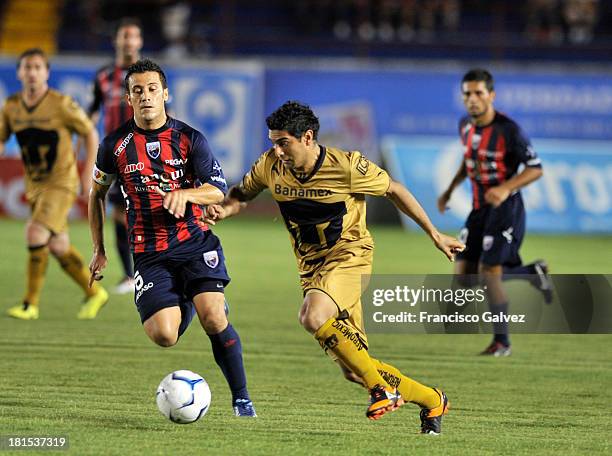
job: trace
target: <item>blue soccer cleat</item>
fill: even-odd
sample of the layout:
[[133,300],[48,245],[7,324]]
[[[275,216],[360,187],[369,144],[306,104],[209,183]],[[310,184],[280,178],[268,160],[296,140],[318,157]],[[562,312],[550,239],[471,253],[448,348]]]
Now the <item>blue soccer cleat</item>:
[[251,400],[247,399],[236,399],[233,404],[234,415],[240,417],[257,417],[255,409]]

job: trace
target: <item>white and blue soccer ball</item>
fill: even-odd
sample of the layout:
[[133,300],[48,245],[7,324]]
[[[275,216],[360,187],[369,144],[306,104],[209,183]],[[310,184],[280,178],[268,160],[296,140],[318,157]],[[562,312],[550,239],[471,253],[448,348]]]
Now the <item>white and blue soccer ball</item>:
[[156,400],[158,408],[163,415],[174,423],[183,424],[193,423],[205,415],[209,408],[211,401],[211,392],[209,386],[202,376],[188,370],[179,370],[167,375],[160,383],[156,395]]

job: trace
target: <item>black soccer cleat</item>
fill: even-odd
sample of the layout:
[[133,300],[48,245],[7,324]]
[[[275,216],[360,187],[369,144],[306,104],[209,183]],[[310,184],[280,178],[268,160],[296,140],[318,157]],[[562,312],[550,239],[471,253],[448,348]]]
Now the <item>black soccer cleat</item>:
[[532,282],[532,285],[538,289],[543,295],[546,304],[551,304],[553,300],[552,282],[548,273],[548,267],[547,263],[543,260],[536,260],[534,263],[534,267],[536,276]]
[[450,404],[445,393],[435,387],[434,390],[440,397],[440,406],[430,409],[423,408],[420,412],[421,426],[421,434],[438,435],[441,433],[441,424],[443,415],[447,414],[450,407]]
[[480,353],[480,355],[499,357],[505,357],[511,355],[511,349],[510,345],[506,345],[502,343],[497,341],[493,341],[485,350]]

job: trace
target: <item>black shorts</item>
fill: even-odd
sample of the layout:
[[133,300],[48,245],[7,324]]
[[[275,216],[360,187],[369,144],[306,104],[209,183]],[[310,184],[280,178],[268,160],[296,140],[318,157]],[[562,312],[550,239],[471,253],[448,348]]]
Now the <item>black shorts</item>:
[[134,255],[135,304],[143,322],[155,313],[163,308],[177,306],[192,301],[193,297],[202,292],[224,292],[224,288],[230,281],[225,265],[224,256],[220,241],[211,231],[205,231],[201,235],[188,240],[181,243],[179,247],[161,252],[147,252]]
[[472,210],[467,219],[465,225],[460,232],[459,239],[466,244],[466,249],[457,255],[457,259],[477,263],[481,263],[492,266],[498,265],[517,266],[523,263],[518,253],[525,233],[525,211],[521,194],[517,193],[512,195],[497,208],[488,205],[480,209]]
[[120,184],[115,180],[111,185],[107,193],[107,198],[108,202],[115,206],[120,207],[125,209],[125,200],[121,191]]

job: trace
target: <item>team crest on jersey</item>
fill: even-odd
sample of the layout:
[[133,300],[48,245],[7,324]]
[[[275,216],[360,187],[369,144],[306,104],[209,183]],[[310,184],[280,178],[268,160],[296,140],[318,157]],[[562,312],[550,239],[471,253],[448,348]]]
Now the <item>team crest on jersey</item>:
[[161,145],[159,141],[154,141],[156,142],[146,143],[146,150],[148,155],[153,159],[157,159],[159,156],[161,152]]
[[357,172],[358,170],[361,174],[365,176],[367,173],[369,166],[370,163],[368,159],[362,156],[358,159],[358,161],[356,166]]
[[203,254],[203,258],[205,263],[208,267],[213,269],[217,267],[219,260],[217,251],[213,250],[214,251],[208,251]]

